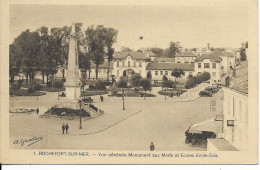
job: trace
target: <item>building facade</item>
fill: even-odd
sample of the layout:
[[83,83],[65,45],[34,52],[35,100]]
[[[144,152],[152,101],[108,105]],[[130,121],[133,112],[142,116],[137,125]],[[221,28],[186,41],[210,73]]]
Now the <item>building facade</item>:
[[222,75],[221,68],[221,58],[217,55],[215,53],[211,53],[211,52],[209,53],[205,53],[195,59],[195,70],[194,74],[197,75],[201,74],[203,72],[209,72],[211,76],[211,83],[221,83],[221,73]]
[[212,151],[217,150],[223,150],[227,149],[238,150],[247,150],[248,146],[248,106],[248,62],[242,62],[240,67],[236,68],[236,73],[231,77],[229,82],[226,87],[223,87],[224,94],[223,113],[223,131],[221,135],[216,139],[212,139],[208,140],[208,150]]
[[178,63],[194,63],[195,60],[197,56],[196,53],[192,52],[179,52],[181,53],[177,53],[175,58],[175,62]]

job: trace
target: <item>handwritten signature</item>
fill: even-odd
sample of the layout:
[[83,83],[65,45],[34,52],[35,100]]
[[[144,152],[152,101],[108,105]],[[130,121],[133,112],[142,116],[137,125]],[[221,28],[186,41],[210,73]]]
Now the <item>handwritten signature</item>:
[[26,145],[30,146],[44,139],[43,138],[42,136],[40,137],[34,137],[27,139],[18,139],[14,140],[13,144],[17,144],[22,146]]

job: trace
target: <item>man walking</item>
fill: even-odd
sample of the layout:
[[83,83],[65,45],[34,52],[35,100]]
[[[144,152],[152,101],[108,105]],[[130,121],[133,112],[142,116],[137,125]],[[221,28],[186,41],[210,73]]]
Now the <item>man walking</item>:
[[63,123],[62,127],[62,131],[64,135],[65,127],[65,123]]
[[66,131],[66,134],[68,134],[68,131],[69,127],[67,122],[65,127]]
[[39,113],[39,111],[38,106],[36,110],[37,116]]
[[155,148],[154,144],[153,143],[152,141],[150,145],[150,149],[152,152]]

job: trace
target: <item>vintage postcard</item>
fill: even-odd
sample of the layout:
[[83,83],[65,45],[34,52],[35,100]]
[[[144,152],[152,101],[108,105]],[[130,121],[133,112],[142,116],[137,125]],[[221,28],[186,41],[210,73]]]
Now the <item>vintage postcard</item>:
[[258,8],[258,0],[222,0],[124,1],[120,0],[106,1],[17,1],[1,1],[1,68],[1,106],[1,140],[0,161],[4,164],[258,164]]

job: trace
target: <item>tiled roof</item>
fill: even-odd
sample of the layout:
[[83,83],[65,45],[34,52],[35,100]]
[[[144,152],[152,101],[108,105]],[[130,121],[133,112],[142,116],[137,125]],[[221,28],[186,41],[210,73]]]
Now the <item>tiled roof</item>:
[[181,53],[177,53],[176,56],[177,57],[196,57],[197,56],[196,53],[192,52],[179,52]]
[[150,57],[157,57],[159,56],[151,51],[148,51]]
[[246,61],[243,62],[242,61],[240,66],[235,68],[236,75],[234,78],[234,75],[231,79],[229,88],[231,88],[242,93],[247,94],[248,94],[248,62]]
[[133,56],[133,59],[139,60],[143,60],[148,59],[143,53],[139,52],[117,52],[115,53],[113,58],[116,59],[123,59],[130,55],[132,58]]
[[175,62],[175,58],[159,57],[154,60],[159,63],[170,62],[174,63]]
[[210,59],[211,62],[220,62],[222,60],[221,57],[221,56],[225,56],[225,53],[224,53],[217,51],[213,51],[215,52],[206,52],[200,56],[195,59],[196,62],[201,61],[205,59]]
[[[99,68],[102,69],[107,69],[108,65],[108,61],[106,59],[103,64],[99,65]],[[90,68],[95,68],[96,66],[92,61],[90,66],[92,67]],[[110,62],[110,69],[113,69],[113,62]]]
[[154,63],[149,63],[147,66],[146,70],[174,70],[176,68],[180,68],[185,71],[194,71],[194,65],[192,62],[191,64],[185,63],[164,63],[152,62]]

